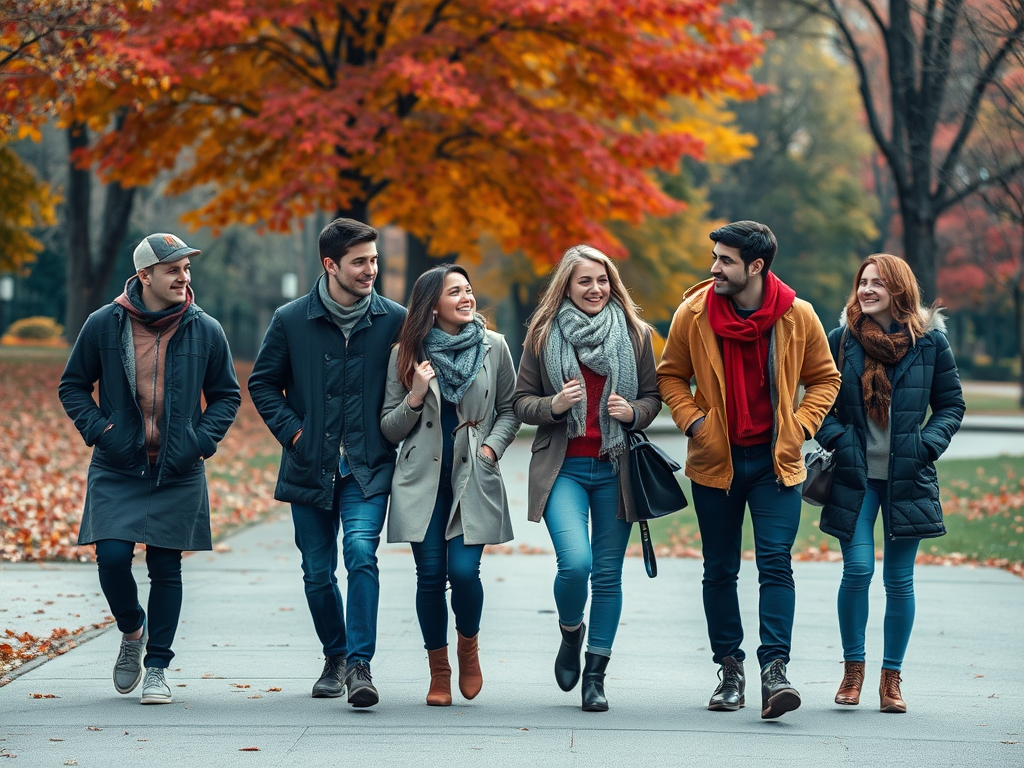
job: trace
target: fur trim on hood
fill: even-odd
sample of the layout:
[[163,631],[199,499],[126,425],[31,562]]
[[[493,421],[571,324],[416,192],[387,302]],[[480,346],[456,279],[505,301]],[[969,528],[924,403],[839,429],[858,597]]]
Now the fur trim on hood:
[[[946,318],[941,307],[921,307],[922,319],[924,323],[924,333],[926,334],[934,330],[938,330],[945,334],[947,329],[946,322]],[[845,306],[839,317],[839,326],[845,328],[847,325],[847,314]]]

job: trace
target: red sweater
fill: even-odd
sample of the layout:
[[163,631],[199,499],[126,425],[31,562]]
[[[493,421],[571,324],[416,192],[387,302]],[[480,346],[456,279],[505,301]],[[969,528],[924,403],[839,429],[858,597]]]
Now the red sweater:
[[602,440],[599,419],[599,411],[606,378],[596,373],[581,363],[580,368],[584,380],[587,402],[586,431],[583,436],[569,439],[565,454],[566,458],[573,457],[599,458]]

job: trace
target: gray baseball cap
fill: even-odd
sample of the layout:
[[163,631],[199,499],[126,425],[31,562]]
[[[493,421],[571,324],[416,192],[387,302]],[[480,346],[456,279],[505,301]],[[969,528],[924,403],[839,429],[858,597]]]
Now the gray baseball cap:
[[136,248],[133,255],[135,270],[146,269],[158,263],[171,263],[202,252],[198,249],[189,247],[179,238],[173,234],[163,233],[156,233],[145,238]]

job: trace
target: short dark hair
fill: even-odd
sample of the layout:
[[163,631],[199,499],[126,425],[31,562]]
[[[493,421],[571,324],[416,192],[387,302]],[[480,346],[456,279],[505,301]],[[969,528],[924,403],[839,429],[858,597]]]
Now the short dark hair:
[[364,243],[375,242],[378,238],[379,234],[377,230],[369,225],[350,218],[337,218],[325,227],[320,233],[318,243],[320,259],[331,258],[337,265],[353,246]]
[[738,249],[745,266],[749,266],[755,259],[762,259],[764,263],[764,271],[769,272],[777,250],[777,241],[770,228],[763,224],[747,220],[743,220],[726,225],[711,232],[709,236],[712,241]]

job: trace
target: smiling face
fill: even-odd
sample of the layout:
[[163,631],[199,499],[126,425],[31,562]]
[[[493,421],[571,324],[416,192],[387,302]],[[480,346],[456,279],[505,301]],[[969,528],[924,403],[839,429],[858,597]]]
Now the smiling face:
[[872,319],[885,330],[889,329],[893,321],[892,308],[892,296],[883,281],[876,265],[870,262],[864,267],[859,280],[857,290],[857,297],[862,313]]
[[576,307],[588,315],[597,315],[607,304],[611,295],[611,289],[607,271],[603,264],[587,259],[583,259],[574,267],[569,283],[567,295]]
[[445,276],[441,295],[433,309],[437,326],[443,331],[452,335],[457,334],[462,327],[474,319],[476,307],[476,302],[471,285],[464,275],[453,271]]
[[190,261],[187,257],[171,263],[158,263],[137,272],[143,285],[142,292],[143,304],[151,311],[162,311],[183,303],[186,299],[187,288],[190,283]]
[[325,258],[323,262],[328,274],[328,287],[330,296],[340,305],[349,307],[371,293],[378,271],[378,255],[375,242],[364,242],[352,246],[337,264],[331,258]]
[[749,280],[748,270],[741,257],[739,248],[731,247],[717,242],[713,249],[714,260],[710,271],[714,279],[714,292],[719,295],[726,296],[735,296],[747,288]]

